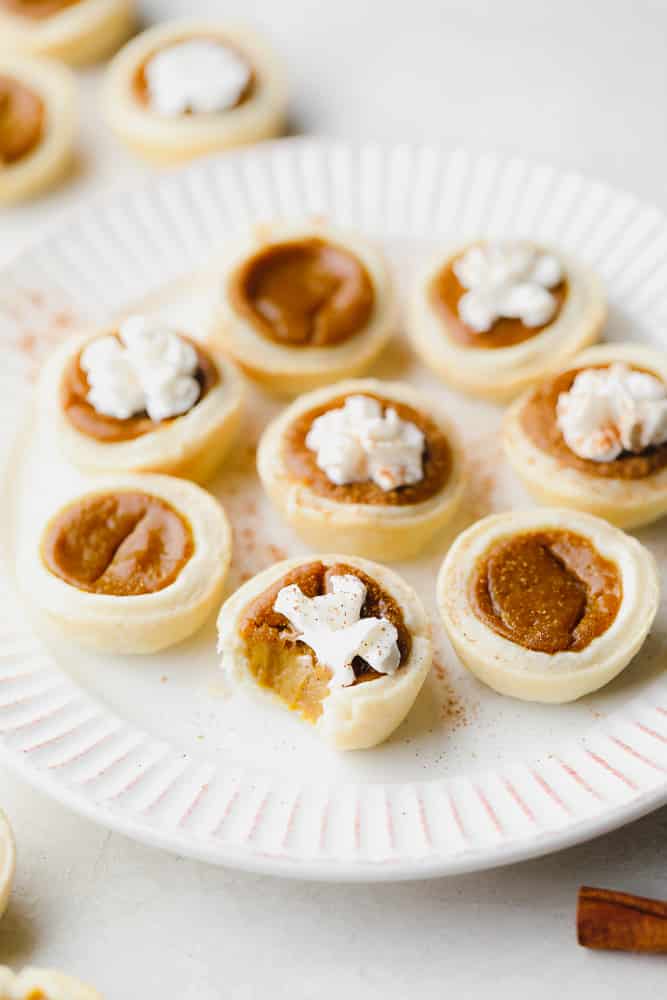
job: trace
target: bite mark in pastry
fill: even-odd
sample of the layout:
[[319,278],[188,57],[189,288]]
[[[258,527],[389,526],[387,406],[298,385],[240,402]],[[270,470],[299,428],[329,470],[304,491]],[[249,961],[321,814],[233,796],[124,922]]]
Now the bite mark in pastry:
[[526,241],[480,241],[439,254],[416,281],[408,316],[408,332],[424,361],[454,387],[475,396],[501,402],[510,399],[529,385],[560,366],[569,357],[597,339],[606,316],[605,296],[599,279],[585,267],[561,254]]
[[624,527],[634,527],[651,522],[667,512],[667,363],[661,353],[637,344],[609,344],[596,346],[574,358],[569,366],[520,397],[506,413],[503,438],[506,455],[531,494],[541,501],[589,511]]
[[12,203],[32,196],[55,183],[69,166],[73,151],[76,122],[76,103],[73,77],[67,69],[44,59],[16,56],[0,52],[0,205]]
[[524,700],[558,703],[572,701],[607,684],[627,666],[642,645],[654,620],[659,600],[659,578],[654,558],[638,541],[599,518],[562,508],[501,513],[481,520],[460,535],[447,554],[438,577],[437,601],[448,635],[463,664],[497,692]]
[[367,379],[347,381],[301,396],[268,426],[260,441],[257,457],[258,470],[265,490],[296,531],[312,546],[321,548],[333,538],[339,551],[387,560],[402,559],[415,555],[454,516],[465,490],[465,463],[458,435],[435,401],[425,401],[422,393],[406,384]]
[[212,335],[250,376],[277,392],[292,394],[362,372],[373,362],[395,330],[397,319],[397,300],[384,259],[376,249],[356,235],[335,230],[324,223],[302,224],[274,224],[257,228],[225,254],[219,303],[213,322]]
[[135,0],[0,0],[0,51],[48,56],[76,65],[98,60],[111,53],[130,34],[135,18]]
[[18,574],[22,591],[44,621],[63,636],[108,652],[150,653],[176,643],[198,629],[219,603],[231,556],[231,532],[224,510],[212,496],[190,482],[164,476],[107,477],[97,489],[78,497],[56,511],[41,532],[26,532],[19,545]]
[[136,37],[120,51],[109,66],[105,94],[106,113],[112,128],[134,151],[153,161],[172,162],[246,143],[254,142],[278,134],[282,128],[286,112],[287,92],[284,70],[273,51],[249,28],[213,20],[186,19],[155,26]]
[[243,391],[240,376],[218,349],[200,343],[165,325],[134,316],[115,327],[90,336],[74,337],[63,344],[48,361],[40,378],[39,399],[46,429],[55,435],[66,458],[87,472],[153,472],[168,473],[203,482],[216,471],[232,443],[238,429],[242,407]]
[[300,714],[304,720],[314,725],[319,737],[337,749],[364,749],[384,741],[408,714],[430,668],[432,654],[428,621],[417,595],[400,577],[380,565],[352,557],[330,555],[284,561],[248,581],[223,605],[218,620],[219,648],[222,668],[228,680],[249,692],[261,692]]

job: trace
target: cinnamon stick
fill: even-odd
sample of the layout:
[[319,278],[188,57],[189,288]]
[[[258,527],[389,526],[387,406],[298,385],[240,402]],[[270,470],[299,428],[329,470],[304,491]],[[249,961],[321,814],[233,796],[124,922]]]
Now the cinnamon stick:
[[577,913],[577,931],[579,944],[588,948],[646,953],[667,953],[667,903],[620,892],[584,886],[579,890]]

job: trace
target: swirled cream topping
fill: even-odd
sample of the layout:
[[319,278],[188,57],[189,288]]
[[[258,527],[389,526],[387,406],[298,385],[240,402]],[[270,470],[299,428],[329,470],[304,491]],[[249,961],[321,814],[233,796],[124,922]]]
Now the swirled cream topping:
[[556,312],[557,301],[550,291],[563,280],[563,271],[559,260],[552,254],[544,252],[528,243],[515,241],[498,241],[472,246],[452,264],[452,268],[460,284],[467,290],[457,303],[460,319],[474,331],[480,333],[489,331],[495,322],[502,318],[520,319],[526,327],[537,327],[546,324]]
[[200,386],[195,376],[198,363],[197,355],[192,345],[173,331],[159,324],[152,325],[142,316],[132,316],[120,325],[118,336],[108,335],[93,340],[81,354],[80,363],[89,384],[88,401],[98,413],[123,420],[145,411],[151,419],[157,422],[186,412],[195,404],[200,394]]
[[160,115],[175,116],[187,113],[211,113],[226,110],[235,106],[239,101],[250,81],[251,70],[244,59],[230,47],[218,41],[205,39],[191,39],[168,46],[158,51],[146,64],[145,75],[151,107]]
[[329,687],[347,686],[355,681],[352,661],[359,655],[378,673],[393,674],[399,667],[401,658],[396,627],[386,619],[374,617],[360,618],[367,591],[365,584],[353,574],[331,576],[331,592],[310,598],[305,596],[298,585],[292,584],[280,589],[273,606],[274,610],[287,618],[297,634],[297,638],[312,648],[318,661],[332,671]]
[[419,482],[423,477],[424,434],[413,422],[402,420],[391,406],[384,409],[378,400],[361,395],[348,396],[342,408],[331,409],[314,420],[305,441],[307,447],[316,454],[316,462],[332,483],[339,485],[372,480],[384,491]]
[[568,447],[579,457],[600,462],[614,461],[622,452],[638,453],[667,441],[667,385],[651,374],[634,370],[623,364],[617,363],[607,368],[584,370],[577,375],[569,391],[560,394],[557,403],[557,424]]

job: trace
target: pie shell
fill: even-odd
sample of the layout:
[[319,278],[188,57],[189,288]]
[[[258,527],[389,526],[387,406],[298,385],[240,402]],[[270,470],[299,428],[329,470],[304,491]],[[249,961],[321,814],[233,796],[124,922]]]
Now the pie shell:
[[598,339],[607,315],[606,296],[602,283],[596,274],[587,267],[560,252],[539,245],[539,249],[553,253],[563,264],[569,286],[566,300],[553,322],[529,339],[513,346],[493,349],[463,346],[448,335],[445,321],[431,301],[430,290],[434,278],[446,264],[466,251],[475,241],[441,251],[418,276],[408,307],[407,328],[415,348],[425,363],[454,388],[472,396],[500,403],[509,401],[527,387],[563,366],[569,358]]
[[[282,63],[264,39],[246,26],[214,19],[190,18],[166,22],[150,28],[128,42],[114,58],[108,68],[104,91],[104,104],[107,118],[113,132],[137,154],[155,163],[173,163],[236,146],[256,142],[279,134],[284,126],[287,104],[287,81]],[[227,41],[246,57],[255,74],[253,92],[236,107],[214,113],[174,116],[161,115],[139,101],[134,91],[134,78],[137,71],[154,52],[168,45],[192,37],[209,37]]]
[[[164,499],[185,517],[193,533],[194,552],[173,583],[155,592],[132,596],[117,596],[87,592],[70,585],[48,570],[41,555],[41,545],[46,523],[35,531],[25,532],[19,541],[18,582],[26,601],[30,602],[41,624],[61,637],[107,652],[118,653],[151,653],[170,646],[195,632],[219,605],[231,558],[232,533],[225,511],[213,496],[191,482],[166,476],[135,476],[107,476],[69,501],[85,496],[126,490],[143,492]],[[60,502],[52,512],[52,517],[66,505]]]
[[0,918],[4,913],[8,904],[14,879],[16,856],[15,843],[11,827],[7,818],[0,809]]
[[[503,441],[506,457],[532,496],[542,503],[572,508],[601,516],[622,528],[635,528],[656,520],[667,512],[667,467],[641,479],[614,479],[595,476],[568,466],[537,446],[523,429],[521,418],[522,409],[529,397],[528,391],[512,404],[504,418]],[[570,360],[562,369],[566,370],[621,361],[648,371],[667,383],[667,358],[663,353],[639,344],[598,344]]]
[[393,676],[385,675],[363,684],[335,688],[322,702],[323,712],[314,724],[318,737],[337,750],[367,749],[383,742],[403,720],[414,703],[431,666],[432,652],[429,622],[418,595],[398,574],[376,563],[347,555],[333,554],[295,558],[281,562],[258,574],[242,586],[223,604],[218,617],[218,649],[221,655],[221,667],[226,678],[232,686],[251,695],[276,702],[289,712],[283,701],[272,690],[258,685],[248,666],[243,640],[240,634],[240,623],[248,604],[288,572],[305,563],[320,561],[327,567],[343,562],[353,568],[357,568],[377,582],[398,603],[412,638],[411,649],[407,659]]
[[[335,228],[322,221],[296,223],[280,222],[256,227],[226,251],[222,262],[221,291],[211,330],[212,338],[253,378],[275,393],[292,395],[362,373],[372,364],[396,330],[398,322],[398,302],[387,265],[380,250],[357,234]],[[237,270],[245,260],[279,243],[310,238],[318,238],[335,244],[355,255],[365,267],[372,283],[375,299],[372,316],[364,328],[344,342],[336,345],[319,347],[308,346],[298,347],[279,344],[265,337],[243,316],[238,314],[227,290]]]
[[33,1000],[33,998],[42,997],[46,1000],[103,1000],[102,995],[95,989],[67,975],[55,970],[27,967],[15,975],[8,967],[0,966],[0,997],[10,1000]]
[[[558,703],[573,701],[604,686],[626,667],[641,647],[652,625],[658,606],[660,591],[658,569],[652,554],[635,539],[600,518],[571,510],[541,508],[493,515],[475,523],[458,537],[445,558],[437,579],[437,604],[452,645],[464,665],[483,682],[502,694],[528,701]],[[528,649],[501,636],[476,616],[470,603],[470,586],[479,562],[491,544],[519,533],[555,529],[577,533],[588,539],[601,554],[617,566],[621,574],[622,598],[618,613],[609,628],[582,649],[551,654]]]
[[115,327],[69,338],[52,355],[43,368],[38,385],[38,402],[42,424],[46,433],[53,436],[66,459],[88,474],[131,473],[162,473],[204,482],[214,474],[231,446],[239,428],[243,404],[243,381],[236,369],[213,344],[202,344],[219,369],[220,379],[192,409],[179,417],[158,424],[154,430],[132,440],[113,442],[102,442],[78,430],[69,420],[61,404],[61,385],[67,369],[89,340],[116,331]]
[[[0,73],[19,80],[39,95],[45,106],[44,132],[38,144],[23,157],[11,164],[0,164],[0,206],[7,205],[33,196],[56,183],[69,168],[73,153],[77,124],[77,105],[75,81],[72,72],[54,61],[30,56],[16,56],[0,50]],[[0,21],[0,38],[4,29]]]
[[[464,496],[467,476],[463,449],[457,432],[435,399],[426,400],[423,393],[407,384],[370,379],[342,381],[299,397],[266,428],[259,443],[257,455],[257,468],[264,488],[271,499],[297,533],[313,548],[322,548],[334,539],[338,551],[388,561],[413,558],[455,514]],[[443,489],[425,501],[406,506],[345,503],[319,495],[308,486],[291,477],[283,457],[285,432],[293,422],[309,411],[349,393],[374,395],[406,404],[427,414],[440,428],[450,444],[452,459],[450,475]]]
[[48,56],[75,65],[81,65],[99,60],[113,51],[129,36],[135,21],[135,0],[80,0],[76,3],[46,18],[32,18],[8,11],[0,11],[0,49],[4,51]]

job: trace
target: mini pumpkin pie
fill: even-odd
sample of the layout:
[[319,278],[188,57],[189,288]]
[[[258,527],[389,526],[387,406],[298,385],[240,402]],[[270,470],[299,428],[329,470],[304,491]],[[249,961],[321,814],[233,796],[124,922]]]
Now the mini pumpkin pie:
[[475,396],[500,402],[507,401],[597,339],[606,317],[606,301],[601,283],[594,273],[560,253],[526,241],[480,241],[440,254],[419,277],[411,301],[408,320],[409,334],[424,361],[455,388]]
[[257,466],[265,490],[296,531],[313,547],[321,547],[335,538],[337,550],[387,560],[414,557],[452,517],[460,504],[465,486],[465,463],[458,435],[438,404],[406,384],[367,379],[345,381],[297,398],[265,431],[258,447]]
[[47,362],[40,380],[40,399],[45,428],[56,435],[65,457],[87,473],[130,472],[155,472],[168,473],[203,482],[215,472],[231,445],[239,426],[243,397],[242,382],[233,365],[212,345],[204,345],[180,331],[141,316],[132,316],[117,327],[67,340]]
[[0,966],[0,1000],[102,1000],[102,995],[95,989],[73,978],[58,971],[48,969],[26,968],[15,974],[8,967]]
[[18,57],[0,52],[0,205],[6,205],[34,195],[55,183],[69,166],[73,153],[76,124],[76,103],[73,77],[67,69],[55,63],[38,58]]
[[15,868],[15,844],[13,834],[6,816],[0,810],[0,918],[4,913],[8,904],[13,883]]
[[504,427],[504,444],[507,457],[532,495],[543,502],[589,511],[627,528],[649,523],[667,512],[667,360],[662,353],[636,344],[610,344],[591,348],[573,359],[571,363],[517,400],[507,412]]
[[446,556],[437,581],[437,601],[448,635],[463,664],[494,690],[523,700],[558,703],[572,701],[607,684],[627,666],[642,645],[654,620],[659,600],[659,576],[653,556],[639,542],[603,520],[583,513],[557,508],[507,512],[482,519],[460,535]]
[[156,162],[173,162],[274,136],[282,130],[286,113],[287,87],[282,65],[263,39],[248,28],[215,20],[189,19],[169,22],[150,28],[129,42],[116,56],[109,67],[105,95],[106,111],[111,127],[121,139],[138,154]]
[[278,393],[295,394],[363,372],[376,358],[397,327],[397,298],[382,254],[359,236],[334,229],[323,223],[299,225],[281,224],[257,227],[227,253],[223,268],[220,298],[211,334],[248,374]]
[[49,56],[77,65],[100,59],[114,50],[129,34],[134,23],[135,5],[134,0],[0,0],[0,50],[5,51]]
[[386,739],[408,714],[430,668],[432,654],[429,621],[415,592],[398,575],[377,564],[357,558],[327,555],[284,561],[255,576],[226,601],[219,614],[218,629],[222,669],[228,681],[246,691],[263,693],[294,711],[314,726],[320,738],[338,750],[368,749]]
[[95,490],[76,497],[55,511],[41,531],[25,533],[19,545],[18,576],[21,589],[44,621],[62,636],[105,651],[120,653],[148,653],[170,646],[196,631],[219,603],[231,556],[231,532],[224,510],[211,495],[190,482],[165,476],[107,477]]

